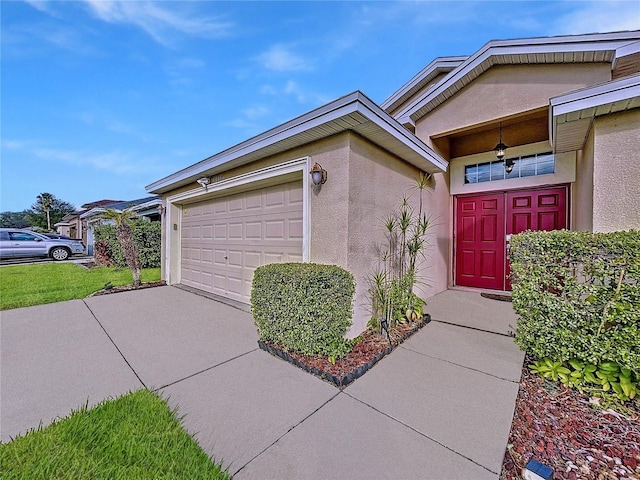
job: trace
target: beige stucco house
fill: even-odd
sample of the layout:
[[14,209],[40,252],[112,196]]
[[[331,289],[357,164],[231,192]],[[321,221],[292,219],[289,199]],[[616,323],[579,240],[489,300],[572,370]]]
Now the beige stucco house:
[[[410,189],[414,178],[421,172],[431,175],[425,199],[434,223],[431,244],[420,272],[423,281],[418,292],[423,298],[452,287],[509,290],[507,252],[509,235],[528,229],[567,229],[601,231],[640,228],[640,31],[571,36],[491,41],[471,56],[437,58],[379,106],[357,91],[148,185],[147,190],[163,198],[163,276],[170,285],[179,283],[242,302],[249,302],[253,269],[262,264],[286,261],[306,261],[337,264],[354,273],[357,283],[353,334],[363,330],[370,315],[366,278],[376,268],[375,244],[384,240],[383,222]],[[327,182],[315,187],[309,172],[317,162],[327,173]],[[499,142],[508,147],[500,160],[494,148]]]

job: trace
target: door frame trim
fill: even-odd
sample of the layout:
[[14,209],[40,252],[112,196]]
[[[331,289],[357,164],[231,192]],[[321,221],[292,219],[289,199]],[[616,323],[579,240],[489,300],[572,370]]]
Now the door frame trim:
[[[214,196],[224,196],[228,190],[249,185],[255,183],[301,172],[303,188],[303,231],[302,252],[303,262],[309,262],[311,254],[310,250],[311,214],[311,192],[309,175],[305,174],[310,170],[310,157],[307,156],[267,167],[209,184],[205,189],[198,187],[165,197],[165,222],[164,226],[165,240],[165,272],[164,279],[168,285],[180,283],[181,279],[182,219],[182,205],[186,202],[205,200]],[[171,248],[171,239],[177,237],[177,261],[172,261]],[[177,223],[177,229],[173,230],[173,222]],[[286,183],[287,179],[283,179],[282,183]]]
[[[531,187],[518,187],[510,189],[491,190],[486,191],[451,195],[453,196],[452,208],[451,262],[451,286],[455,287],[475,289],[479,291],[484,289],[480,287],[469,287],[462,285],[458,285],[456,276],[457,258],[456,239],[457,241],[457,206],[458,198],[466,198],[499,193],[503,194],[521,191],[539,191],[558,188],[565,188],[566,196],[566,209],[565,213],[566,217],[566,229],[571,231],[572,219],[571,214],[572,192],[570,183],[561,183],[557,184],[548,184]],[[506,277],[506,263],[505,261],[504,272]],[[506,222],[506,208],[504,221]]]

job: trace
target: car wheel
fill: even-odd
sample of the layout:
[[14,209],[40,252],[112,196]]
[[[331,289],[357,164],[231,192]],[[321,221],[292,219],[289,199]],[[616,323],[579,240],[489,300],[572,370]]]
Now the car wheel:
[[56,247],[50,251],[50,257],[57,261],[62,261],[67,259],[70,255],[70,254],[69,250],[63,247]]

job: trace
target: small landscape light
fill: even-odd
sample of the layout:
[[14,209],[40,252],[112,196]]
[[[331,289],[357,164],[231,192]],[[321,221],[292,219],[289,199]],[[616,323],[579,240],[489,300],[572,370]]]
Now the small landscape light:
[[523,478],[526,480],[550,480],[553,478],[554,470],[551,468],[531,458],[526,465],[523,470]]
[[385,332],[386,332],[390,346],[392,347],[392,343],[390,338],[389,329],[388,331],[389,325],[389,324],[387,319],[381,319],[380,322],[381,330]]

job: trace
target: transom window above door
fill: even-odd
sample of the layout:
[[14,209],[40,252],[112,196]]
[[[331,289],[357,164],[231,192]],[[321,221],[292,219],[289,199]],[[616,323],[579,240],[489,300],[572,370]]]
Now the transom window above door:
[[551,174],[555,172],[555,156],[550,152],[543,153],[512,158],[514,165],[513,170],[509,173],[505,172],[504,160],[499,160],[467,165],[465,167],[465,184],[477,183],[508,179],[520,178],[524,177]]

